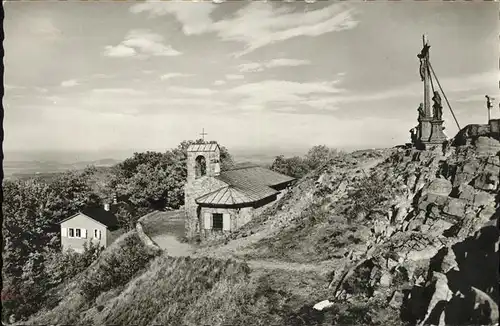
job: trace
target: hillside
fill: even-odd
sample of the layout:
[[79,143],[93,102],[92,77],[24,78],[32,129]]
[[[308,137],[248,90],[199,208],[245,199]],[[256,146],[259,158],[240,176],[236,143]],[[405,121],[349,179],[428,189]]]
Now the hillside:
[[[395,325],[412,324],[493,324],[498,322],[498,233],[500,169],[500,143],[490,138],[480,137],[463,146],[446,148],[432,152],[406,148],[360,151],[338,157],[304,177],[289,193],[229,239],[201,247],[190,257],[169,257],[167,253],[148,252],[140,243],[119,241],[105,251],[98,261],[75,279],[63,286],[59,302],[31,319],[29,324],[97,324],[256,325],[322,325],[345,324]],[[114,260],[119,281],[113,282],[106,278],[106,256],[126,257]],[[101,280],[87,296],[80,280],[86,276],[88,280]],[[313,310],[313,305],[323,300],[329,300],[328,308],[321,311]],[[300,269],[291,266],[317,267]],[[123,237],[137,237],[133,233]]]
[[[317,264],[335,261],[337,266],[331,273],[328,296],[323,297],[337,303],[351,302],[353,307],[361,306],[367,311],[389,309],[407,322],[445,323],[450,324],[493,323],[498,321],[498,238],[499,196],[500,144],[492,138],[480,137],[459,148],[450,146],[435,152],[398,148],[388,150],[355,152],[336,160],[306,176],[289,194],[224,245],[216,245],[201,249],[198,253],[216,256],[230,256],[248,259],[269,259],[307,264]],[[363,323],[374,322],[365,319]]]

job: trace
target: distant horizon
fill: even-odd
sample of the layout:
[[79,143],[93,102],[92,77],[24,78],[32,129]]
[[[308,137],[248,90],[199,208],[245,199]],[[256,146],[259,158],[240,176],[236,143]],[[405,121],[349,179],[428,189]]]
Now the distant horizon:
[[[4,150],[4,162],[16,162],[41,161],[48,162],[52,161],[59,162],[66,162],[70,163],[77,162],[94,161],[110,159],[118,160],[122,160],[132,156],[136,152],[144,152],[148,151],[163,152],[174,148],[143,148],[141,149],[100,149],[78,150],[63,149],[59,150]],[[273,147],[243,147],[231,148],[219,143],[219,145],[226,147],[232,156],[246,158],[250,156],[260,156],[275,157],[281,155],[288,157],[305,155],[308,150],[312,147],[298,147],[293,148]],[[329,147],[339,150],[349,152],[357,150],[380,148],[381,147],[370,146],[361,148],[343,148]],[[320,146],[325,144],[316,144]],[[397,146],[395,145],[386,148]]]

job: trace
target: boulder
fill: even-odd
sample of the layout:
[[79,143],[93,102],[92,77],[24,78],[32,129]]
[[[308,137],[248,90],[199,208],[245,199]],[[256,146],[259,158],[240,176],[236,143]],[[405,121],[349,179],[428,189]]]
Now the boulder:
[[461,218],[465,216],[466,201],[458,198],[448,198],[448,200],[444,207],[443,212],[449,215],[455,216]]
[[421,210],[426,211],[429,205],[432,204],[437,205],[435,206],[441,207],[447,203],[449,197],[444,195],[430,194],[426,194],[426,195],[422,197],[419,201],[418,208]]
[[483,172],[475,179],[474,180],[474,187],[483,190],[489,191],[493,191],[497,189],[499,184],[498,180],[498,176],[496,176],[489,172]]
[[427,193],[432,194],[438,195],[447,196],[451,193],[453,186],[452,188],[452,183],[448,180],[442,178],[438,178],[438,179],[433,180],[429,185],[427,189]]
[[384,287],[388,287],[391,285],[392,281],[392,277],[390,273],[388,272],[383,272],[381,277],[380,278],[379,282],[380,286]]
[[481,136],[475,142],[476,152],[480,155],[496,155],[500,150],[500,142],[494,138]]
[[480,211],[478,215],[479,217],[480,218],[486,221],[486,220],[490,220],[496,212],[495,204],[494,203],[490,203],[490,204],[486,206]]
[[479,191],[474,197],[473,203],[474,207],[484,207],[495,203],[495,196],[492,194],[488,193],[484,191]]
[[461,184],[458,189],[459,194],[459,198],[468,201],[473,201],[474,199],[475,194],[475,190],[473,186],[466,184]]
[[390,300],[389,305],[390,306],[393,308],[398,309],[402,306],[404,299],[404,294],[398,291],[395,291],[392,296]]
[[334,304],[335,303],[328,301],[330,300],[323,300],[323,301],[316,303],[313,307],[313,309],[320,311],[324,310],[325,309],[333,306]]

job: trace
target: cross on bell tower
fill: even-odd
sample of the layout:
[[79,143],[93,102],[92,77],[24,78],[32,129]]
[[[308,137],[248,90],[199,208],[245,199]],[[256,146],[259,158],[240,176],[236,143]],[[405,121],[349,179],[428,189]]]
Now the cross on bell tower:
[[203,127],[202,132],[200,135],[202,136],[202,140],[205,141],[205,140],[204,136],[208,134],[206,133],[205,132]]

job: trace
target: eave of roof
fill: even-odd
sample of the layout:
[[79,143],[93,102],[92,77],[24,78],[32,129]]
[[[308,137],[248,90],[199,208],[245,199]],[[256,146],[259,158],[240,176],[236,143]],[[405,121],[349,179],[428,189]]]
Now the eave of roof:
[[250,189],[248,186],[246,189],[233,186],[227,186],[199,197],[195,200],[197,204],[204,205],[226,206],[230,206],[250,204],[254,203],[279,193],[279,192],[271,188],[264,186],[258,188]]

